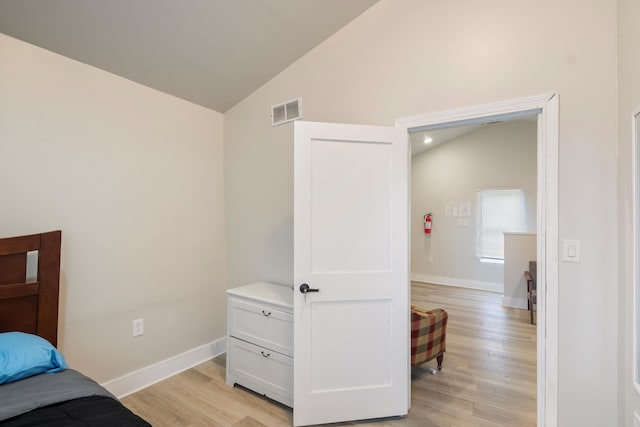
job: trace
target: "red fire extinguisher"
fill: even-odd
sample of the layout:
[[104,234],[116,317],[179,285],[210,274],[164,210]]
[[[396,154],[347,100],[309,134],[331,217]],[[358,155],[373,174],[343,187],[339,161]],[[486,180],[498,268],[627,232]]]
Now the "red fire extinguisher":
[[424,217],[424,230],[425,234],[430,234],[432,229],[432,213],[427,213]]

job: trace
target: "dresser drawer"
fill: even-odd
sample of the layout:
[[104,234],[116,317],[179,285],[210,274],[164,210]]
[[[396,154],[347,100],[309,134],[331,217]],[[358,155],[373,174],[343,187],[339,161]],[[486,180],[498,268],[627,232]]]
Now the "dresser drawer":
[[293,358],[235,338],[229,337],[227,384],[240,384],[272,399],[292,407],[293,403]]
[[293,315],[274,306],[257,302],[246,301],[241,299],[231,298],[229,302],[229,336],[253,343],[257,345],[288,356],[293,356]]

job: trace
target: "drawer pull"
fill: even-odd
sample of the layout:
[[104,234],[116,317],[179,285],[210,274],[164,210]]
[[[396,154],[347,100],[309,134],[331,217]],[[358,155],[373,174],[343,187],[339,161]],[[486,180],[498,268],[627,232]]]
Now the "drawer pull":
[[261,351],[262,356],[266,358],[268,358],[270,355],[270,353],[266,353],[263,351]]
[[272,314],[271,312],[267,312],[264,310],[262,310],[262,314],[266,317],[270,316]]

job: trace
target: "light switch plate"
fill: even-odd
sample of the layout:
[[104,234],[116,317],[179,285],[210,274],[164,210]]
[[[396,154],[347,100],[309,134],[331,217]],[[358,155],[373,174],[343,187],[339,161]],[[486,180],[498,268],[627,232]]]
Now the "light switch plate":
[[580,252],[581,252],[580,248],[581,244],[580,240],[566,240],[566,238],[563,242],[563,258],[562,256],[563,261],[574,262],[580,262]]

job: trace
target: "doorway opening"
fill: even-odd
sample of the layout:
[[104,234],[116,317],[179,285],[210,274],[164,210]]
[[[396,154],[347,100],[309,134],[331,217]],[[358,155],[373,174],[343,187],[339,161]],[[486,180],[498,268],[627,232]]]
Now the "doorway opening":
[[[536,347],[537,379],[537,426],[557,426],[557,367],[558,267],[557,263],[558,233],[558,97],[554,94],[525,98],[509,101],[405,118],[396,121],[396,126],[406,129],[409,134],[416,134],[426,131],[463,126],[477,126],[483,123],[507,121],[527,117],[537,117],[536,156],[536,176],[537,192],[535,233],[536,231],[537,287],[537,343]],[[467,200],[453,200],[445,202],[444,210],[456,209],[456,213],[467,206]],[[458,216],[462,228],[468,220],[463,216]],[[433,218],[433,228],[437,227],[437,218]],[[431,261],[431,255],[427,255],[427,262]]]

